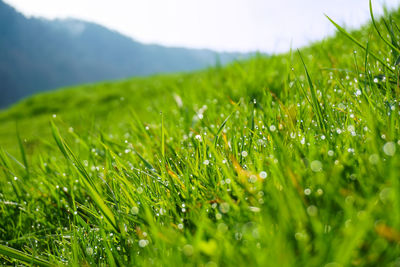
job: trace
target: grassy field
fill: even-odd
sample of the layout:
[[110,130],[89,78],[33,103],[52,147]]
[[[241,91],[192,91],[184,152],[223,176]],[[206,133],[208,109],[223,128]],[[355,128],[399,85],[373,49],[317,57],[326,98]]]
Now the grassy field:
[[392,11],[379,20],[349,34],[339,26],[335,36],[296,51],[267,57],[261,56],[224,67],[218,66],[200,72],[157,76],[66,89],[31,97],[0,113],[0,260],[0,264],[96,266],[297,266],[400,266],[400,115],[399,95],[400,11]]

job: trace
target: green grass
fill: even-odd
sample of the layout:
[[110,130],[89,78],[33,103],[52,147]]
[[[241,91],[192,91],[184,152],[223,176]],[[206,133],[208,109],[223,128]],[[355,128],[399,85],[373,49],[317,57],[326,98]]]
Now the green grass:
[[102,265],[165,266],[398,266],[400,262],[400,128],[399,84],[400,11],[394,11],[358,30],[349,33],[338,25],[338,35],[293,52],[266,57],[259,56],[247,61],[187,74],[163,75],[117,82],[89,85],[37,95],[21,102],[0,114],[0,264],[14,264],[92,266]]

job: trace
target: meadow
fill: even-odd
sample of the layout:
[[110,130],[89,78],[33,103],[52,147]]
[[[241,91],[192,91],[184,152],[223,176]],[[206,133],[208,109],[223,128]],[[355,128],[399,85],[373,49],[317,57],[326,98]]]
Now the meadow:
[[371,17],[371,22],[359,29],[348,31],[331,21],[338,31],[334,36],[284,54],[267,56],[261,55],[225,66],[215,66],[203,71],[165,75],[86,85],[35,95],[0,113],[0,264],[48,266],[248,266],[400,266],[400,56],[400,10],[387,11],[382,18]]

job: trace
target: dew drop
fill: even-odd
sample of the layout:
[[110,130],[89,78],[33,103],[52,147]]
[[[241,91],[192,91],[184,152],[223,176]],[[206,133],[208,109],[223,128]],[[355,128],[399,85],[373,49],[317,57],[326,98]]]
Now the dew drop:
[[263,171],[262,170],[259,174],[260,178],[265,179],[267,176],[267,172]]
[[388,142],[383,146],[383,150],[386,155],[390,156],[394,156],[396,152],[396,146],[394,142]]
[[230,209],[230,207],[228,203],[224,202],[225,203],[221,203],[219,207],[219,209],[221,212],[222,213],[228,213]]
[[141,239],[141,241],[140,239],[138,243],[141,248],[142,246],[142,248],[147,246],[148,242],[147,240],[143,239]]
[[309,195],[311,194],[311,189],[307,188],[304,190],[304,194],[308,196]]
[[315,160],[311,162],[310,166],[312,170],[312,171],[317,172],[323,171],[322,170],[322,163],[320,161],[316,160]]

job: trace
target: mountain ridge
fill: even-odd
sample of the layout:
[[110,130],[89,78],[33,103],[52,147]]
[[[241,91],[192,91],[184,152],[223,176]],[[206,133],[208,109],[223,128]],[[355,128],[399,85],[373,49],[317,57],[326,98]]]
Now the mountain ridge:
[[137,76],[144,76],[159,73],[192,71],[208,67],[219,63],[224,64],[241,57],[247,57],[249,54],[231,53],[220,53],[205,49],[192,49],[177,47],[169,47],[153,44],[143,44],[114,30],[109,29],[98,24],[70,18],[64,19],[47,20],[42,18],[26,17],[10,6],[0,0],[0,108],[11,104],[22,98],[39,92],[67,86],[111,80],[117,80]]

